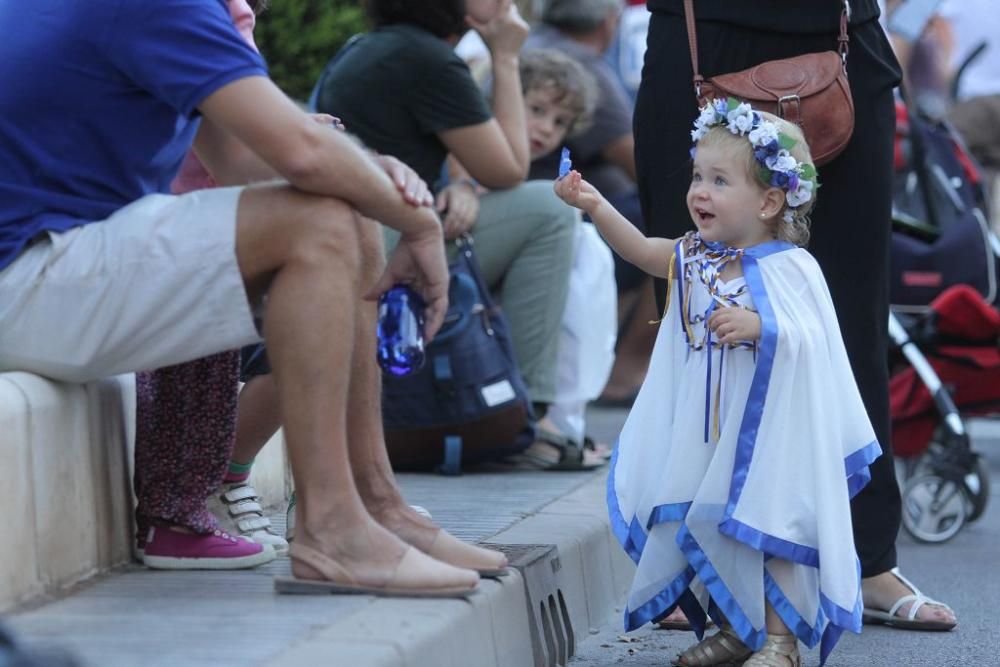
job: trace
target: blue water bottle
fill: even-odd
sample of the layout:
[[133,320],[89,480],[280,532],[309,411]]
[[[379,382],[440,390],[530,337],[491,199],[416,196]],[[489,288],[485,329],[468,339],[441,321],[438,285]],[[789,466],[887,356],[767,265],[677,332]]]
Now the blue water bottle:
[[423,334],[425,305],[421,297],[406,285],[396,285],[381,296],[379,302],[377,333],[377,360],[383,371],[395,376],[405,376],[422,368],[425,358]]

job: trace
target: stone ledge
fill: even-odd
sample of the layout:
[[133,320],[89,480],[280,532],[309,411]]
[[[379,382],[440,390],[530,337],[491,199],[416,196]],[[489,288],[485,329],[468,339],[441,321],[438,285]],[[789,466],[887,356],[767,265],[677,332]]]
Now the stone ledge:
[[[55,382],[27,373],[0,373],[0,481],[4,494],[0,506],[6,519],[5,539],[0,542],[0,611],[62,590],[98,573],[129,561],[132,555],[132,509],[134,502],[131,486],[133,464],[135,403],[133,375],[125,375],[82,385]],[[255,464],[254,481],[266,498],[283,499],[286,488],[285,456],[280,432]]]

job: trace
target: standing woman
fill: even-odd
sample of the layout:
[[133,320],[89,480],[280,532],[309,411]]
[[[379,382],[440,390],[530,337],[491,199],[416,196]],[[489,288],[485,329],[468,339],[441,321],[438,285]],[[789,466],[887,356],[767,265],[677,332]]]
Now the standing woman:
[[[873,612],[900,625],[921,629],[949,629],[955,625],[954,613],[945,605],[927,599],[893,571],[896,566],[895,542],[901,517],[901,503],[891,455],[887,362],[888,276],[894,122],[893,88],[899,83],[900,69],[878,21],[877,0],[853,0],[849,34],[848,76],[855,106],[854,134],[843,153],[818,171],[824,193],[812,215],[812,238],[809,249],[821,265],[832,294],[852,368],[884,455],[871,465],[872,482],[851,502],[855,540],[861,563],[866,616]],[[634,118],[640,198],[651,235],[676,238],[690,228],[684,197],[690,183],[690,137],[686,124],[671,122],[677,118],[696,118],[698,111],[682,0],[648,0],[651,17],[645,63]],[[836,49],[842,3],[838,0],[816,0],[812,2],[697,0],[696,9],[699,67],[706,78],[747,68],[771,60]],[[900,602],[893,618],[887,612]]]

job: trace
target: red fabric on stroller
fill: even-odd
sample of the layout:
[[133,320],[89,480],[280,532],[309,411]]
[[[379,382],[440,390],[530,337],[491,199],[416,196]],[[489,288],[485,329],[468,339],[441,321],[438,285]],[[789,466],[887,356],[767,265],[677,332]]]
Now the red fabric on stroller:
[[[935,330],[942,339],[938,345],[925,346],[922,350],[942,381],[951,391],[952,397],[962,414],[992,414],[1000,409],[1000,315],[972,287],[957,285],[943,292],[931,305],[935,318]],[[930,441],[939,418],[931,395],[912,367],[907,366],[890,379],[890,407],[892,416],[893,448],[897,455],[906,458],[916,456],[924,452]]]

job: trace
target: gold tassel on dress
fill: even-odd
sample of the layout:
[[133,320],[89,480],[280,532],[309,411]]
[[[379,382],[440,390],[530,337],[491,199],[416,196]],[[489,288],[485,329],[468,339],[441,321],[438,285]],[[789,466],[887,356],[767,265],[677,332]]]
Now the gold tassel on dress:
[[674,282],[676,278],[676,250],[671,256],[669,264],[667,282],[667,286],[664,311],[661,319],[648,321],[648,324],[653,325],[661,323],[666,317],[670,302]]

